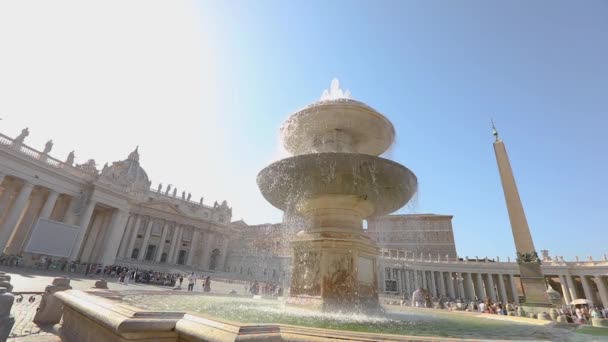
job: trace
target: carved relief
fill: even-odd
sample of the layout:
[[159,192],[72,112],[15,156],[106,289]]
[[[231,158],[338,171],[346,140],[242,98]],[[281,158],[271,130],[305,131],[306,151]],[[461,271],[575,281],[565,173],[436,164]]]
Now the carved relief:
[[291,295],[307,295],[316,296],[320,295],[320,253],[316,251],[298,251],[295,253],[294,270],[292,277]]

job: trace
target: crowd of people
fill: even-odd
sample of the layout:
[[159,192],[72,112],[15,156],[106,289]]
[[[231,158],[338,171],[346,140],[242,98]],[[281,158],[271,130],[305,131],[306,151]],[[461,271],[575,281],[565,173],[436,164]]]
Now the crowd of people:
[[[411,299],[407,296],[403,297],[399,304],[417,307],[452,310],[474,312],[478,312],[488,314],[507,315],[511,312],[517,312],[519,308],[518,304],[512,303],[493,302],[489,297],[482,300],[476,299],[468,301],[460,299],[452,299],[442,295],[435,297],[430,294],[430,292],[421,288],[419,288],[412,293]],[[566,319],[569,323],[588,324],[592,318],[608,318],[608,308],[593,307],[591,308],[585,305],[573,306],[564,305],[560,308],[556,309],[559,315],[564,315]]]
[[283,290],[282,286],[272,283],[261,283],[257,281],[252,281],[245,285],[245,292],[252,295],[276,296],[280,297],[283,296]]

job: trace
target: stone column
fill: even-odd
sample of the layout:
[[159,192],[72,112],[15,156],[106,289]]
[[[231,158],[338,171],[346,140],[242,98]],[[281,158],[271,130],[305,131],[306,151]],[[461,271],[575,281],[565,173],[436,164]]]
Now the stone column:
[[408,294],[412,293],[411,289],[411,285],[409,277],[409,271],[404,269],[403,271],[404,283],[405,287],[404,288],[405,293]]
[[0,252],[4,251],[8,241],[12,234],[14,229],[18,222],[27,203],[34,186],[33,184],[26,182],[22,187],[18,194],[10,211],[6,219],[1,228],[0,233]]
[[62,222],[69,225],[76,225],[77,223],[77,216],[74,212],[76,206],[79,199],[73,196],[72,196],[68,205],[65,211]]
[[93,250],[95,249],[97,238],[100,232],[105,221],[105,216],[108,215],[104,212],[97,212],[92,226],[88,237],[81,254],[80,255],[80,260],[83,262],[92,262]]
[[566,276],[562,275],[560,275],[559,278],[560,278],[560,282],[563,295],[564,303],[567,305],[569,305],[571,301],[570,293],[566,280]]
[[203,252],[203,265],[202,265],[204,269],[209,269],[211,252],[212,252],[212,248],[211,247],[214,241],[214,234],[210,232],[206,232],[205,235],[204,247]]
[[508,302],[508,298],[505,285],[504,282],[504,276],[501,274],[497,274],[498,285],[500,293],[502,303],[505,304]]
[[141,224],[141,221],[143,216],[141,214],[137,214],[137,218],[136,218],[134,226],[132,230],[132,233],[129,239],[129,243],[127,248],[125,257],[127,258],[131,258],[132,256],[133,251],[137,238]]
[[63,313],[63,304],[54,294],[61,291],[71,290],[70,279],[64,278],[55,278],[52,283],[53,284],[46,287],[39,306],[33,319],[33,322],[39,325],[50,325],[59,323]]
[[419,284],[418,275],[418,270],[414,269],[413,271],[414,285],[414,291],[421,287]]
[[601,276],[597,275],[595,277],[594,275],[594,280],[598,288],[598,290],[602,304],[604,308],[608,308],[608,289]]
[[476,295],[479,300],[483,300],[485,296],[484,285],[481,273],[477,273],[476,276]]
[[463,279],[461,274],[460,274],[457,279],[460,295],[463,299],[466,297],[464,286],[464,279]]
[[187,263],[185,263],[189,266],[192,266],[193,257],[194,257],[199,238],[199,231],[197,230],[193,230],[193,234],[191,243],[190,244],[190,250],[188,253],[187,259]]
[[20,219],[18,220],[11,238],[9,240],[5,252],[10,255],[16,255],[21,254],[26,242],[29,238],[30,232],[39,213],[43,204],[44,197],[39,188],[37,189],[30,194],[29,202],[25,207]]
[[185,227],[182,224],[181,226],[180,224],[178,237],[176,241],[176,247],[174,251],[173,260],[172,264],[177,264],[177,263],[179,256],[179,251],[180,253],[182,243],[183,235]]
[[469,291],[467,295],[468,296],[470,300],[472,300],[476,297],[475,292],[475,288],[473,283],[472,274],[469,272],[467,272],[465,276],[465,280],[467,284],[468,291]]
[[228,251],[228,238],[224,236],[222,242],[222,252],[220,261],[220,271],[224,271],[224,269],[227,257]]
[[149,219],[146,225],[146,227],[141,247],[137,260],[141,261],[144,259],[146,252],[151,232],[152,225],[154,220],[150,216]]
[[104,265],[110,265],[115,263],[116,256],[118,251],[120,240],[123,234],[128,217],[128,213],[125,211],[120,209],[116,209],[112,221],[107,239],[105,240],[104,249],[101,260]]
[[425,290],[429,290],[429,286],[427,276],[427,271],[425,270],[421,270],[422,277],[422,281],[423,287]]
[[0,198],[0,224],[4,223],[4,218],[9,214],[12,201],[13,203],[13,197],[16,191],[16,186],[13,182],[5,185]]
[[580,278],[583,286],[584,294],[586,299],[592,302],[595,302],[594,298],[593,293],[590,286],[589,281],[585,275],[581,275]]
[[167,232],[169,228],[169,223],[170,222],[166,221],[163,228],[162,229],[161,238],[159,244],[159,250],[156,257],[156,262],[160,262],[161,260],[163,251],[166,243],[165,243]]
[[173,257],[175,250],[177,242],[177,239],[179,227],[176,223],[173,229],[173,234],[172,234],[170,247],[167,259],[167,263],[173,263]]
[[42,209],[39,215],[40,220],[41,219],[48,219],[50,216],[54,208],[59,195],[60,194],[56,191],[51,189],[49,189],[49,193]]
[[439,273],[438,271],[438,281],[439,291],[439,295],[445,296],[446,294],[445,284],[444,277],[444,273],[440,271]]
[[488,296],[491,298],[492,302],[496,302],[497,300],[497,298],[494,283],[493,279],[493,275],[490,273],[489,272],[486,276],[488,282],[486,288],[487,289],[489,293]]
[[577,299],[578,299],[578,297],[576,289],[574,285],[573,279],[571,275],[567,275],[563,276],[565,277],[569,291],[572,302],[573,301]]
[[96,201],[90,200],[87,204],[80,218],[79,223],[79,227],[77,236],[70,254],[69,261],[74,261],[79,260],[79,257],[82,245],[94,210],[96,205]]
[[117,256],[120,258],[125,258],[127,251],[128,246],[130,242],[133,231],[133,228],[135,224],[136,219],[136,215],[134,214],[129,214],[126,226],[126,228],[120,242],[118,254]]
[[452,273],[451,272],[447,272],[447,277],[448,291],[450,298],[455,299],[456,297],[453,279],[452,277]]
[[433,271],[429,271],[430,278],[431,282],[431,291],[432,295],[436,297],[437,296],[437,292],[435,276],[435,272]]
[[519,297],[518,292],[515,281],[515,277],[513,274],[509,274],[510,285],[512,290],[513,296],[514,297],[513,299],[514,303],[519,304]]

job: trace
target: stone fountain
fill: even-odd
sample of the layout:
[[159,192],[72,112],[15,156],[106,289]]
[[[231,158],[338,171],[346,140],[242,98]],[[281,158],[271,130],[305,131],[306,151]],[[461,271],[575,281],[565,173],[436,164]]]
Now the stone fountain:
[[329,90],[324,91],[320,100],[291,115],[280,129],[283,147],[294,156],[274,162],[259,173],[257,183],[264,197],[274,206],[286,212],[304,218],[306,228],[298,232],[293,242],[293,264],[289,303],[324,311],[374,311],[380,308],[378,300],[378,273],[377,268],[378,246],[364,234],[362,221],[366,218],[388,214],[404,206],[417,191],[417,179],[409,169],[395,162],[378,157],[392,145],[396,133],[390,121],[380,113],[363,103],[350,98],[350,92],[341,90],[338,80],[334,79]]

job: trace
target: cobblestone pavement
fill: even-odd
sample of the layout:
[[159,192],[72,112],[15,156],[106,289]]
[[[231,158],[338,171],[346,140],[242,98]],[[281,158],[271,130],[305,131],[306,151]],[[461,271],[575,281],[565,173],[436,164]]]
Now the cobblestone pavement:
[[[43,342],[60,341],[60,339],[51,331],[51,327],[46,327],[42,329],[32,322],[34,316],[41,299],[41,295],[24,295],[22,302],[19,303],[15,302],[12,309],[12,313],[15,318],[15,323],[7,341],[10,342],[22,342],[39,341]],[[34,302],[29,302],[30,297],[34,299]]]
[[[103,278],[99,276],[86,277],[82,274],[60,272],[12,267],[0,267],[0,271],[6,272],[10,276],[13,287],[13,292],[43,292],[46,286],[51,284],[55,277],[65,276],[71,279],[70,284],[73,289],[84,290],[92,288],[96,280]],[[40,303],[41,295],[23,294],[23,300],[19,303],[15,302],[11,311],[16,320],[7,342],[54,342],[60,340],[53,332],[49,326],[41,328],[32,322],[33,318]],[[165,291],[169,288],[154,285],[138,284],[123,285],[118,283],[116,278],[109,278],[107,287],[111,290],[135,292],[142,291]],[[234,291],[241,294],[246,293],[243,284],[214,281],[212,276],[212,293],[227,293]],[[198,280],[194,292],[202,292],[202,283]],[[187,279],[184,280],[183,288],[187,288]],[[30,303],[29,300],[33,295],[34,301]]]

